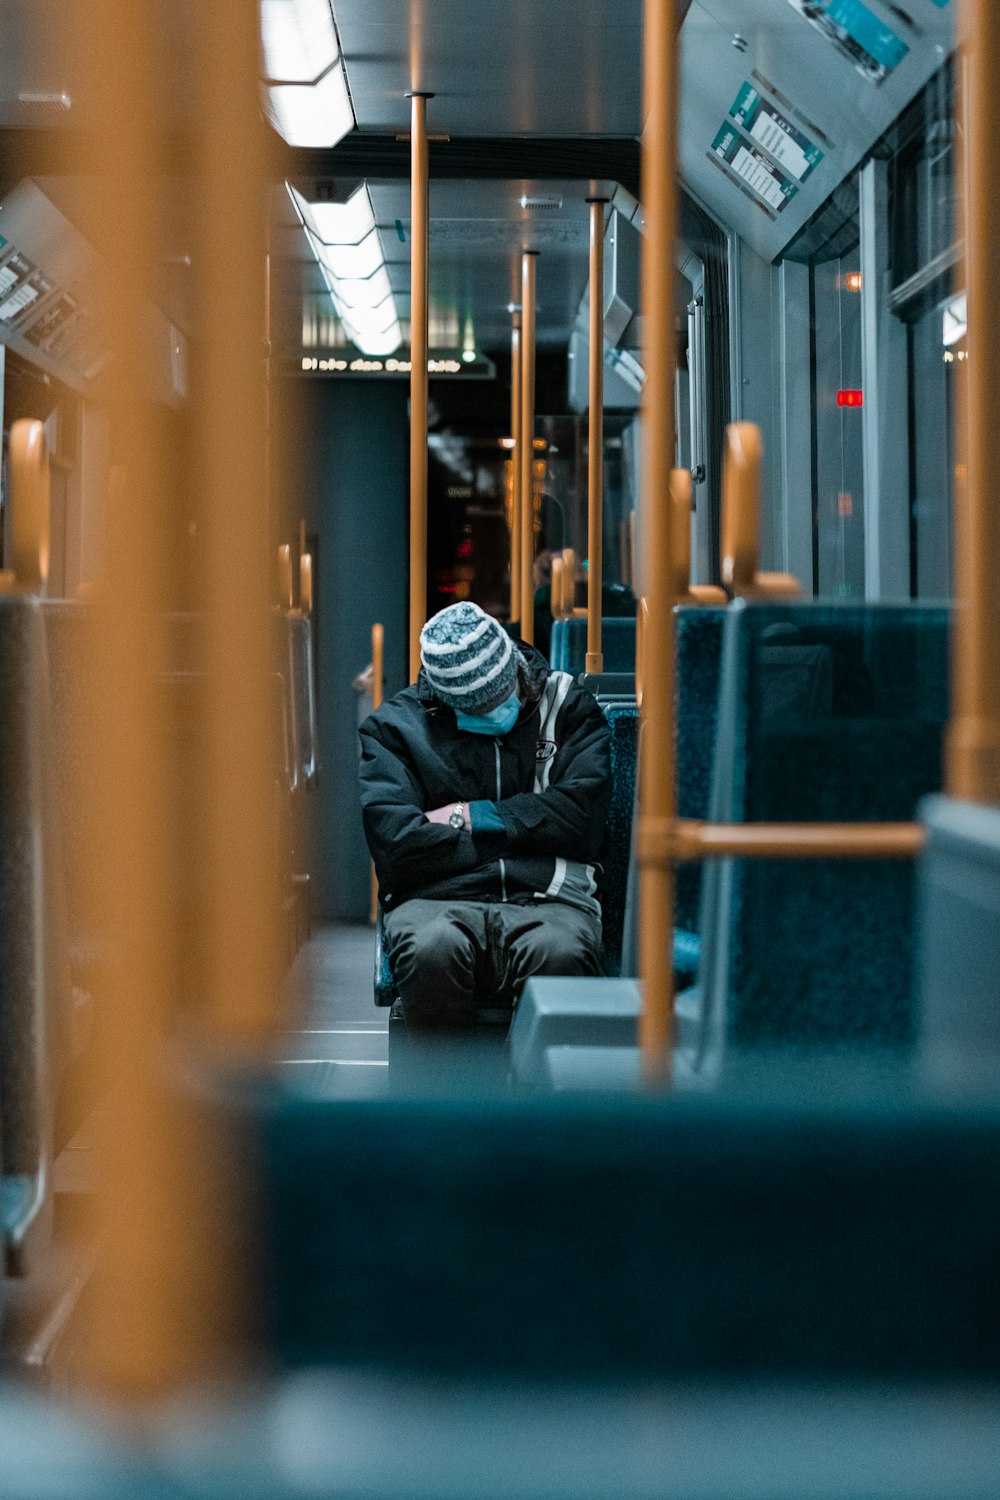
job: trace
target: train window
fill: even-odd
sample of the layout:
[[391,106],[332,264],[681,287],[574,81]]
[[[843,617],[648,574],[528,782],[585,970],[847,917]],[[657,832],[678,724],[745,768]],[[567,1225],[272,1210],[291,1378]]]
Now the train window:
[[814,567],[818,595],[829,598],[862,598],[865,590],[863,400],[861,341],[861,268],[857,213],[842,219],[828,244],[814,254],[810,263],[814,385]]
[[892,242],[891,305],[907,327],[910,536],[910,592],[915,598],[947,598],[952,591],[952,505],[955,462],[955,413],[967,357],[963,299],[955,296],[955,269],[961,253],[957,240],[957,143],[954,66],[950,63],[935,77],[900,122],[890,169]]

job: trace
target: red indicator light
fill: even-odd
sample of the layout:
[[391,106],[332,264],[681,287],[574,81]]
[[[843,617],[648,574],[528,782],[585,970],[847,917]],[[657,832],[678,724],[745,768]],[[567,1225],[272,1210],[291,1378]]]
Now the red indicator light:
[[473,543],[471,539],[465,539],[458,544],[457,554],[460,559],[467,559],[472,557],[473,553]]
[[837,394],[837,404],[839,408],[862,408],[864,399],[862,390],[840,390]]

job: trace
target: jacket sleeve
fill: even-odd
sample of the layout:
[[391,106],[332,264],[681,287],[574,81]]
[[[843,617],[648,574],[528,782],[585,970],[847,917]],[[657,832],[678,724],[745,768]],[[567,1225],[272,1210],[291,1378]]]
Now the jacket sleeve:
[[364,831],[381,887],[387,892],[396,892],[476,867],[481,857],[470,832],[427,821],[416,781],[409,768],[403,747],[394,748],[392,729],[371,718],[361,726],[360,792]]
[[499,801],[496,807],[507,834],[507,846],[513,853],[555,856],[592,863],[600,855],[611,796],[610,731],[600,708],[590,694],[575,689],[568,705],[561,742],[552,763],[548,787],[539,792],[522,793]]

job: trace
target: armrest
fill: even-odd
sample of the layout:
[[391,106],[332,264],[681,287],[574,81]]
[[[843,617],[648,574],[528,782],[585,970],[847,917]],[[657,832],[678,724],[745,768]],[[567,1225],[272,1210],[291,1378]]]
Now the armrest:
[[374,968],[373,980],[374,1004],[378,1007],[388,1008],[398,999],[389,961],[384,949],[383,914],[381,903],[378,904],[375,928]]

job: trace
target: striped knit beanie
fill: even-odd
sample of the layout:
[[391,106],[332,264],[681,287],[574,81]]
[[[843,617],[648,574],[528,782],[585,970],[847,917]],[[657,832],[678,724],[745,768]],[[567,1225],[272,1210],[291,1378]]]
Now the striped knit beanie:
[[464,601],[450,606],[436,614],[421,631],[421,658],[428,685],[441,702],[458,711],[474,713],[488,710],[508,697],[515,685],[519,666],[525,665],[524,659],[498,621],[471,602]]

